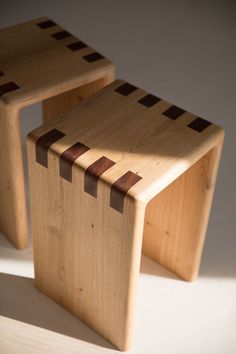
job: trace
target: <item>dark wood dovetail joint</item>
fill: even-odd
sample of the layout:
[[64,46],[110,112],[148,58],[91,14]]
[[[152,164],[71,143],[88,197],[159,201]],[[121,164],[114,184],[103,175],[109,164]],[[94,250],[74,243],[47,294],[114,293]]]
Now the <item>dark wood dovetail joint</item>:
[[4,74],[1,70],[0,72],[0,76],[4,76]]
[[85,172],[84,179],[84,191],[88,193],[94,197],[97,197],[97,186],[98,180],[101,175],[115,164],[115,162],[104,156],[97,160],[88,167]]
[[57,40],[62,40],[72,36],[71,33],[67,32],[69,31],[64,30],[63,31],[57,32],[51,35],[51,36]]
[[200,117],[198,117],[194,120],[189,124],[188,123],[188,127],[198,132],[202,132],[204,130],[209,126],[212,124],[212,123]]
[[37,142],[36,143],[36,162],[44,166],[44,167],[48,167],[48,151],[52,144],[53,144],[66,135],[62,132],[56,129],[52,129],[47,133],[38,138]]
[[18,89],[20,88],[16,83],[12,81],[2,85],[0,85],[0,97],[4,95],[5,94]]
[[128,96],[129,95],[135,91],[137,90],[137,86],[136,88],[134,85],[127,83],[125,83],[123,84],[114,90],[124,96]]
[[142,179],[140,176],[130,171],[126,173],[114,182],[111,187],[110,198],[110,206],[121,213],[123,213],[124,203],[125,196],[129,189]]
[[173,105],[170,107],[164,112],[162,114],[169,118],[173,120],[175,120],[185,113],[186,111],[174,105]]
[[77,42],[72,43],[66,46],[71,50],[74,51],[80,50],[84,48],[87,48],[88,47],[85,43],[81,41],[77,41]]
[[148,94],[146,95],[137,102],[149,108],[156,104],[160,101],[162,100],[158,97],[151,94]]
[[72,167],[75,160],[86,152],[90,149],[89,147],[79,142],[77,142],[66,150],[63,153],[60,157],[60,176],[66,180],[70,182],[72,182]]
[[42,29],[46,29],[51,27],[56,26],[56,23],[51,20],[47,20],[39,23],[37,23],[37,27],[38,26]]
[[95,52],[90,54],[89,54],[85,56],[83,56],[83,60],[84,59],[89,63],[91,63],[104,58],[104,56],[97,52]]

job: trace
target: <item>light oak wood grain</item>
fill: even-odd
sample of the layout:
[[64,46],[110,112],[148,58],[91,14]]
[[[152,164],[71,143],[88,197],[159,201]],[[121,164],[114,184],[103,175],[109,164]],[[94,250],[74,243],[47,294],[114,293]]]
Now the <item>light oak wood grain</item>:
[[216,175],[222,146],[218,145],[207,153],[183,174],[179,177],[149,202],[146,208],[143,247],[143,253],[159,263],[163,265],[183,278],[190,281],[197,277],[199,271],[200,263],[207,225],[215,183]]
[[64,31],[59,25],[55,24],[44,29],[37,25],[51,21],[45,17],[8,28],[0,30],[0,70],[2,74],[0,78],[0,163],[1,167],[0,182],[0,229],[19,250],[27,246],[27,229],[23,170],[19,123],[19,113],[22,108],[37,102],[45,100],[44,106],[44,120],[57,119],[69,110],[83,98],[88,96],[112,81],[114,76],[114,65],[105,57],[90,64],[82,57],[95,51],[88,47],[73,51],[66,46],[79,40],[72,35],[60,40],[56,39],[51,35]]
[[[195,115],[183,111],[177,120],[169,118],[164,114],[172,105],[166,101],[151,97],[143,90],[137,89],[126,95],[127,89],[120,93],[124,81],[118,80],[84,101],[61,121],[51,122],[33,131],[28,138],[28,154],[30,178],[30,188],[34,245],[36,285],[39,289],[79,317],[122,350],[130,348],[132,335],[136,288],[139,271],[142,242],[144,252],[186,280],[191,280],[196,277],[198,271],[224,134],[223,129],[202,119],[197,120]],[[95,172],[88,176],[92,166],[105,158],[114,163],[97,178]],[[70,162],[71,155],[66,155],[65,151],[76,143],[86,148],[80,156]],[[52,128],[60,132],[59,139],[46,149],[40,141],[52,133]],[[135,180],[128,190],[124,190],[130,180],[124,179],[129,170]],[[97,182],[97,194],[93,189]],[[150,107],[151,102],[157,102]]]

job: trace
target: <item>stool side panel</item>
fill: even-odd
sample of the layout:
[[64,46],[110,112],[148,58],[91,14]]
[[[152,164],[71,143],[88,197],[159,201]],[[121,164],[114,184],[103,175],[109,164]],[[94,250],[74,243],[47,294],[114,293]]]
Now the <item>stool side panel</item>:
[[223,141],[214,147],[185,172],[149,202],[146,208],[144,228],[143,253],[186,280],[190,281],[196,278],[199,272],[201,258],[214,190]]
[[17,249],[24,249],[27,245],[27,225],[26,208],[24,184],[24,178],[22,157],[22,150],[20,140],[20,132],[18,111],[13,108],[15,107],[8,107],[0,102],[0,129],[1,133],[0,146],[0,164],[1,168],[0,179],[0,228],[2,232],[11,242]]
[[132,198],[125,198],[124,210],[123,215],[109,207],[110,186],[99,178],[97,186],[97,199],[84,191],[84,185],[85,171],[79,168],[72,168],[72,183],[65,180],[59,176],[59,158],[53,151],[49,151],[47,168],[35,162],[35,140],[28,138],[28,154],[30,177],[31,206],[34,249],[36,286],[44,293],[52,298],[97,331],[122,350],[127,350],[130,344],[131,337],[136,285],[139,272],[142,238],[144,214],[144,206],[137,205]]

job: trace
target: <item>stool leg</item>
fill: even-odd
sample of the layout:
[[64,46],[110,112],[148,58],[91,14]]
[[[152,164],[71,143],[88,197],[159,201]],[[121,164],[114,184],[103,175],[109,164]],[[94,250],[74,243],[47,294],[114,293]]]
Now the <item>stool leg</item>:
[[28,138],[28,156],[30,179],[30,189],[32,220],[32,228],[34,244],[35,276],[36,285],[38,289],[56,301],[97,331],[122,350],[127,350],[130,345],[136,285],[139,272],[143,229],[145,207],[127,196],[125,198],[123,212],[119,212],[110,206],[111,187],[100,180],[96,184],[96,197],[94,191],[96,180],[90,180],[92,187],[92,192],[85,188],[85,172],[78,167],[73,165],[72,172],[72,182],[60,177],[59,167],[60,157],[49,150],[48,155],[48,168],[35,161],[35,142],[32,136]]
[[75,106],[81,102],[86,98],[90,96],[109,84],[114,80],[114,73],[112,70],[109,75],[94,81],[90,83],[74,89],[63,93],[48,99],[42,102],[43,106],[43,118],[44,124],[52,120],[59,120],[63,118],[63,116]]
[[164,190],[148,203],[146,208],[143,247],[143,253],[186,280],[190,281],[197,277],[199,270],[201,257],[212,200],[220,156],[223,142],[220,142],[217,146],[212,149],[188,170]]
[[0,179],[0,228],[4,235],[8,237],[8,238],[16,248],[21,249],[25,248],[27,244],[27,225],[26,208],[25,195],[24,178],[21,143],[20,138],[19,111],[14,107],[5,105],[0,102],[0,130],[1,134],[0,143],[0,164],[1,168]]

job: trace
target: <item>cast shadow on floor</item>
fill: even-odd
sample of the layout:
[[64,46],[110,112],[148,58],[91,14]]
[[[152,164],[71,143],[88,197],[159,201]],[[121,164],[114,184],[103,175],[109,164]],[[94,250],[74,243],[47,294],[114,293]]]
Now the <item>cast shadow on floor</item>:
[[78,340],[91,343],[100,347],[111,349],[116,349],[115,347],[64,309],[53,301],[38,291],[34,286],[34,280],[32,279],[8,274],[0,273],[0,315],[30,324],[78,339]]

